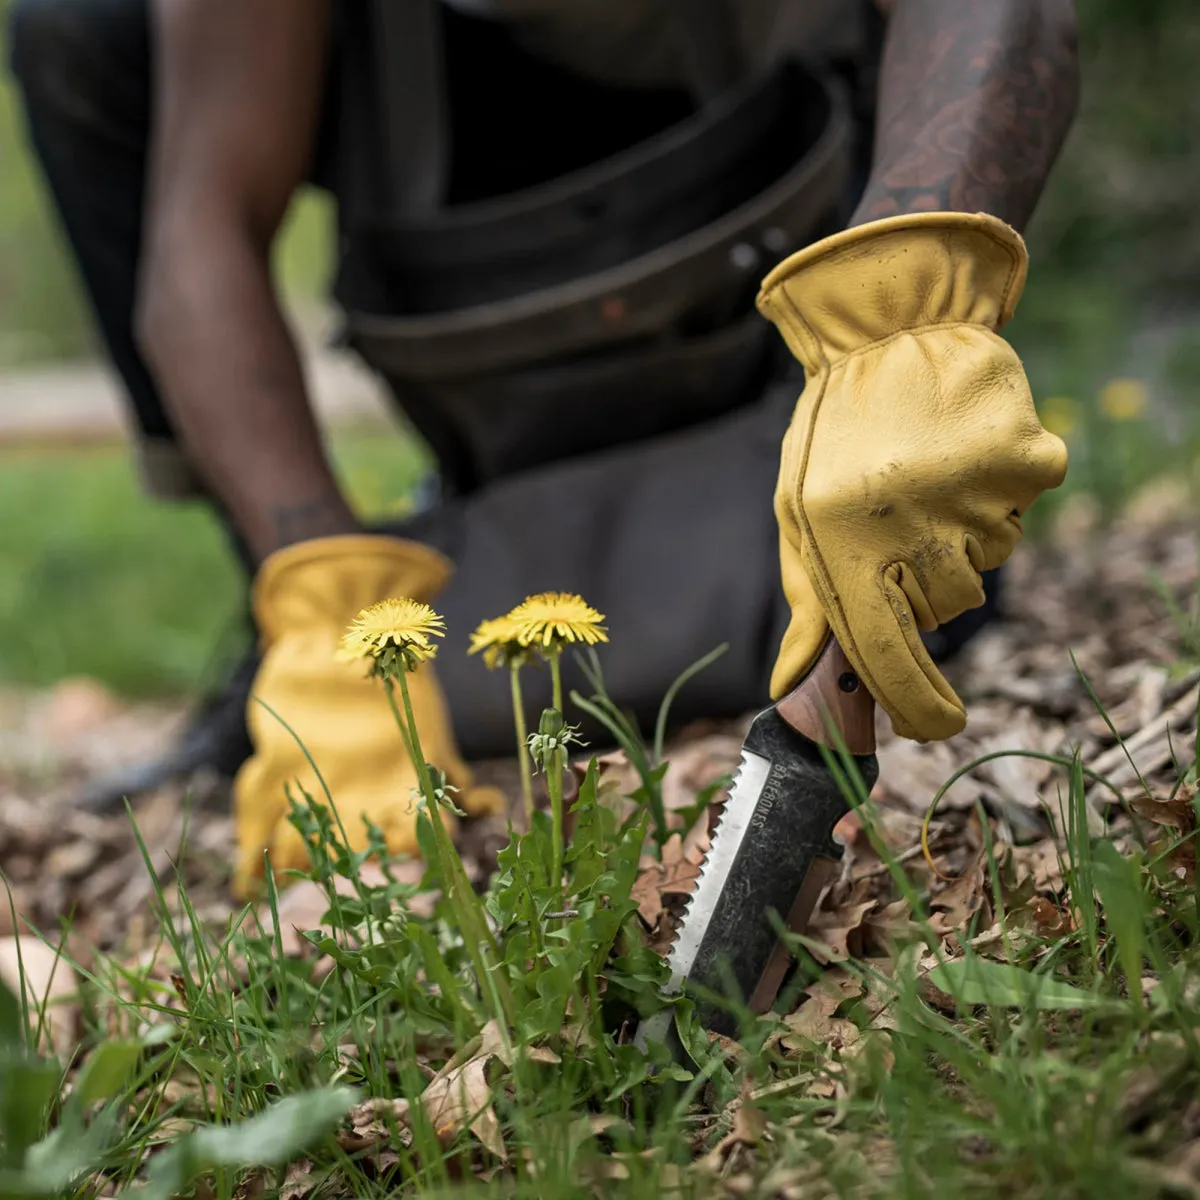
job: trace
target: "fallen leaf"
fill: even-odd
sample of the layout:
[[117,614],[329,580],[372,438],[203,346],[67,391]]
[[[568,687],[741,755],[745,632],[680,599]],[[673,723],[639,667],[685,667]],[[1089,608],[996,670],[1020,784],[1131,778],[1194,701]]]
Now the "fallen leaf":
[[718,1174],[724,1167],[734,1151],[742,1147],[754,1147],[761,1143],[767,1133],[767,1123],[764,1114],[746,1099],[740,1099],[734,1103],[732,1128],[702,1160],[701,1167]]
[[338,1144],[349,1153],[382,1144],[388,1144],[397,1138],[404,1147],[410,1146],[412,1141],[410,1107],[408,1100],[403,1098],[370,1098],[352,1107],[348,1115],[351,1129],[338,1131]]
[[794,1012],[783,1018],[783,1025],[786,1031],[779,1040],[786,1050],[808,1051],[815,1047],[823,1049],[841,1049],[856,1042],[860,1034],[853,1022],[835,1015],[846,998],[836,986],[827,990],[818,984],[808,989],[806,1001]]
[[940,933],[965,930],[978,913],[986,924],[991,924],[991,906],[987,892],[989,882],[987,877],[988,861],[985,850],[981,848],[964,873],[931,898],[930,908],[945,917],[936,931]]
[[303,1158],[288,1165],[278,1195],[278,1200],[306,1200],[320,1181],[314,1174],[312,1160]]
[[639,915],[648,929],[653,929],[658,921],[663,911],[660,886],[661,872],[656,863],[653,868],[639,875],[630,891],[630,897],[637,903]]
[[490,1152],[502,1159],[507,1159],[507,1151],[502,1138],[498,1119],[491,1104],[491,1088],[488,1078],[488,1068],[491,1062],[499,1057],[494,1020],[482,1033],[475,1053],[464,1061],[454,1065],[448,1064],[431,1079],[421,1096],[421,1103],[442,1145],[448,1145],[467,1127]]
[[1062,849],[1053,838],[1045,838],[1030,844],[1010,847],[1010,859],[1018,881],[1026,876],[1030,877],[1037,892],[1045,896],[1053,897],[1061,894],[1066,889],[1062,873]]
[[829,949],[826,955],[813,950],[813,956],[822,962],[842,961],[860,956],[862,951],[861,930],[868,915],[878,908],[878,901],[874,898],[855,904],[850,904],[830,909],[821,904],[815,912],[807,930],[807,937]]
[[662,894],[690,895],[694,889],[701,872],[699,866],[682,857],[664,870],[659,887]]
[[1026,909],[1030,915],[1035,932],[1040,936],[1046,938],[1056,938],[1072,931],[1074,926],[1071,916],[1052,901],[1042,896],[1035,896],[1028,902]]

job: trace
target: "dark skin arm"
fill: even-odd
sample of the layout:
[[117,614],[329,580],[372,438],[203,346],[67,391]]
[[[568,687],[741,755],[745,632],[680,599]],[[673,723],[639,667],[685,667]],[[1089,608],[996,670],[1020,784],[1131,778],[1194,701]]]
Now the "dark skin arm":
[[891,7],[880,79],[877,129],[872,173],[851,225],[899,214],[926,211],[987,212],[1023,231],[1031,216],[1074,116],[1079,87],[1074,0],[895,0]]
[[330,0],[152,0],[157,86],[138,320],[139,339],[193,460],[259,560],[286,543],[358,528],[328,466],[306,392],[300,361],[272,284],[270,248],[295,190],[304,179],[315,140],[329,28]]

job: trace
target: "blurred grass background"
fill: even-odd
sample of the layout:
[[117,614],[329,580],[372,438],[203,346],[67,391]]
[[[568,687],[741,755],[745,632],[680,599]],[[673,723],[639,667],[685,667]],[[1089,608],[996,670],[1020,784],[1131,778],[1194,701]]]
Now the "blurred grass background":
[[[1200,138],[1200,90],[1193,77],[1200,58],[1200,13],[1195,0],[1079,0],[1085,97],[1076,127],[1029,235],[1033,264],[1029,287],[1009,334],[1025,360],[1045,421],[1071,441],[1070,483],[1035,509],[1034,536],[1071,497],[1087,492],[1108,517],[1147,482],[1169,472],[1195,490],[1200,433]],[[128,696],[193,691],[220,637],[245,600],[217,528],[197,507],[159,506],[143,498],[122,450],[100,447],[85,451],[0,451],[0,684],[44,685],[66,675],[90,674]],[[96,356],[96,340],[40,180],[25,145],[17,100],[6,76],[0,93],[0,372]],[[334,458],[354,497],[368,513],[394,507],[406,495],[419,471],[419,454],[402,440],[348,434],[335,437]],[[307,193],[294,207],[278,253],[278,271],[287,294],[301,304],[319,297],[328,271],[330,207],[321,197]]]

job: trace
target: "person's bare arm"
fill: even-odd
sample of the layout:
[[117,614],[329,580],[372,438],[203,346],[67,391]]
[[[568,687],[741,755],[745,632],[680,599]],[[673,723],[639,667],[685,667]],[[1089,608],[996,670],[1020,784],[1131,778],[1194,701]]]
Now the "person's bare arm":
[[1032,213],[1073,118],[1078,91],[1074,0],[896,0],[891,6],[881,73],[877,128],[872,172],[852,225],[902,213],[925,211],[988,212],[1023,230]]
[[329,34],[330,0],[152,0],[156,61],[155,115],[138,315],[140,341],[192,458],[258,558],[290,542],[357,528],[329,468],[309,404],[298,355],[272,286],[270,248],[293,193],[304,177],[315,142]]

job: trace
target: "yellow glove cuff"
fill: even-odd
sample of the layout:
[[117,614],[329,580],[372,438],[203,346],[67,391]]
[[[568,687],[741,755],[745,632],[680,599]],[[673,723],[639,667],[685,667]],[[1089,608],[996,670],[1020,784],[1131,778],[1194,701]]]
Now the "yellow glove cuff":
[[346,535],[305,541],[275,552],[262,564],[255,581],[252,598],[254,614],[266,645],[273,643],[283,629],[291,631],[314,626],[346,628],[364,606],[386,596],[405,596],[428,604],[445,586],[454,572],[451,562],[432,548],[413,541],[378,535]]
[[789,256],[764,279],[757,303],[761,313],[776,324],[794,356],[812,373],[899,332],[950,324],[971,324],[997,331],[1010,319],[1023,290],[1029,260],[1023,238],[1003,221],[986,214],[937,212],[896,216],[843,231]]

